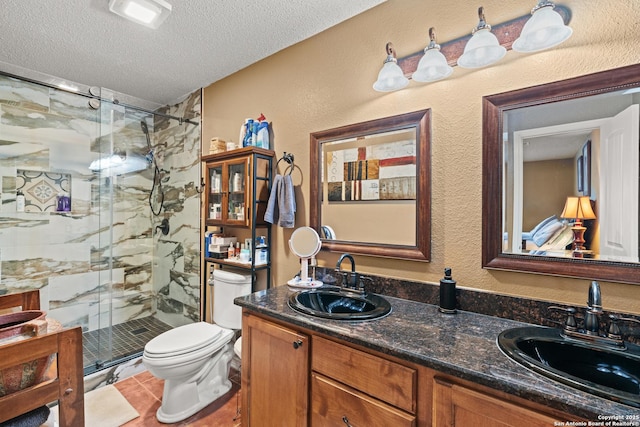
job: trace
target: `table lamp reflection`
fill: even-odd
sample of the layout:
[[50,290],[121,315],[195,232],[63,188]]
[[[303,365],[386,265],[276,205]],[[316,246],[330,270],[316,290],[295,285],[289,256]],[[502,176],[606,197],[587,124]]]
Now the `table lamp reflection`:
[[585,250],[584,243],[585,243],[584,236],[586,229],[582,221],[586,219],[596,219],[596,216],[591,206],[591,199],[587,196],[583,196],[579,197],[575,196],[568,196],[561,217],[567,219],[573,219],[575,221],[572,227],[574,237],[572,249],[574,251],[580,251]]

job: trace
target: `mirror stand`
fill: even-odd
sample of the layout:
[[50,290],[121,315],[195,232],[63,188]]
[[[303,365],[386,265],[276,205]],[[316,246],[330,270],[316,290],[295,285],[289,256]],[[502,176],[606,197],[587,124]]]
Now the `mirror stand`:
[[300,275],[286,282],[290,287],[303,288],[314,288],[324,285],[321,281],[315,279],[315,277],[309,277],[308,273],[309,263],[310,259],[315,260],[315,256],[320,250],[322,243],[318,234],[312,227],[300,227],[294,231],[289,241],[289,245],[292,252],[301,259],[301,268]]

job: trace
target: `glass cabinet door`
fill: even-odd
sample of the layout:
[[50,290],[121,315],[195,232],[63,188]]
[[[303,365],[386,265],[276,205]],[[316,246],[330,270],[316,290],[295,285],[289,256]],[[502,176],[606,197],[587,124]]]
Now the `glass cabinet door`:
[[238,226],[248,226],[250,217],[249,198],[251,191],[249,178],[250,168],[250,157],[245,157],[238,159],[207,163],[206,170],[208,182],[206,223],[210,225],[222,225],[226,224]]
[[246,223],[247,217],[247,168],[247,160],[242,158],[239,162],[227,162],[228,190],[229,196],[227,210],[227,220],[231,222],[237,221]]
[[213,164],[208,167],[209,190],[208,199],[208,219],[215,221],[222,221],[223,204],[224,200],[223,183],[223,164]]

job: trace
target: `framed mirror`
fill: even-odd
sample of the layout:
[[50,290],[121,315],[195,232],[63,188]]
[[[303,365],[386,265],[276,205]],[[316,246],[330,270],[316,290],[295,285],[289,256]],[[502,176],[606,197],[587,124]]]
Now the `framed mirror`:
[[375,256],[425,261],[429,261],[431,232],[430,215],[431,184],[430,113],[428,109],[312,133],[310,137],[310,155],[311,187],[310,216],[311,225],[319,234],[322,239],[322,249],[337,252],[345,252]]
[[483,104],[483,267],[488,268],[581,278],[640,284],[639,215],[639,156],[640,64],[484,97]]

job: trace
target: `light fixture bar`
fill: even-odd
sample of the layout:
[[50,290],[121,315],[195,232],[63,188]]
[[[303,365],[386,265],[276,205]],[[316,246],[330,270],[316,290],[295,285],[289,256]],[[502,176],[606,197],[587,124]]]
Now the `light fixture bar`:
[[[513,42],[518,38],[526,22],[531,18],[531,14],[527,14],[513,20],[503,23],[492,25],[492,32],[497,37],[499,44],[509,50],[511,50]],[[463,37],[446,42],[440,43],[440,51],[447,59],[448,64],[453,67],[457,65],[458,58],[461,56],[467,43],[471,38],[471,34]],[[402,70],[405,76],[409,78],[416,71],[418,64],[425,52],[421,50],[413,54],[397,59],[397,64]],[[570,9],[564,6],[556,4],[554,10],[560,14],[566,26],[571,21],[571,13]]]

